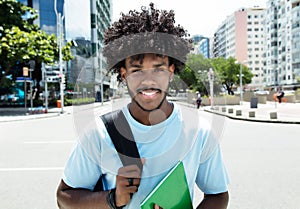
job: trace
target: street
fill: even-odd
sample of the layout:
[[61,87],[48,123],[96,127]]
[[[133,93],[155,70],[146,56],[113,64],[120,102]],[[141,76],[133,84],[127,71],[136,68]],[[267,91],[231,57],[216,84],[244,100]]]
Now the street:
[[[299,151],[300,147],[299,137],[300,133],[299,125],[261,123],[233,120],[201,111],[201,115],[209,119],[213,125],[218,125],[224,157],[231,181],[229,188],[230,198],[229,209],[254,209],[280,209],[284,208],[293,209],[299,208],[300,202],[300,183],[299,179],[300,173],[299,163],[300,159]],[[92,114],[101,114],[117,108],[120,104],[116,102],[111,105],[100,107],[88,112],[87,108],[80,110],[74,108],[73,113],[51,118],[14,122],[0,123],[0,131],[1,135],[0,142],[0,208],[7,209],[57,209],[55,193],[62,174],[63,168],[80,129],[87,124],[89,117],[83,117]],[[196,198],[195,203],[201,200]]]

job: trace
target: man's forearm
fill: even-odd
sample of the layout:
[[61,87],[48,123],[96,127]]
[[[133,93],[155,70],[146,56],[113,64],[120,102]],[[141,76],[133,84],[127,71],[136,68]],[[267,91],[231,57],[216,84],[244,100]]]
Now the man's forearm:
[[93,192],[83,189],[63,188],[59,187],[57,191],[57,203],[60,209],[91,209],[110,209],[107,203],[106,199],[108,192],[109,191]]
[[197,208],[198,209],[226,209],[228,204],[229,198],[228,192],[224,192],[224,193],[209,195],[204,194],[204,198]]

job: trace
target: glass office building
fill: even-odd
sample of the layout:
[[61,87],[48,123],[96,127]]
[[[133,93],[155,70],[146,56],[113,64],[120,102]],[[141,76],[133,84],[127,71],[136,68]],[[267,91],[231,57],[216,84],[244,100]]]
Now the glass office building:
[[[23,4],[33,8],[38,11],[38,17],[35,21],[34,23],[40,26],[41,30],[45,31],[48,34],[53,34],[57,35],[57,21],[56,14],[54,8],[54,4],[55,0],[19,0],[19,2],[23,3]],[[63,10],[64,0],[56,0],[57,2],[57,12],[62,14],[63,16]],[[63,21],[63,34],[65,34],[65,21]]]

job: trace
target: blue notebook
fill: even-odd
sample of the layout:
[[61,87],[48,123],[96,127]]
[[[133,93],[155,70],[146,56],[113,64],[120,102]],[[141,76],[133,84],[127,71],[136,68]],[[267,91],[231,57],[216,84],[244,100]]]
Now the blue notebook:
[[180,160],[160,182],[146,197],[140,204],[141,209],[153,209],[155,203],[164,209],[193,209],[192,202],[190,195],[187,181],[183,164]]

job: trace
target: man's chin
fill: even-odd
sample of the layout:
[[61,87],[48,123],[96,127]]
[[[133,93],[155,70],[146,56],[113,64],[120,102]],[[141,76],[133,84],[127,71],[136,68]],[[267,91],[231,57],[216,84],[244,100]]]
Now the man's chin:
[[163,102],[163,99],[160,103],[156,104],[149,104],[139,101],[134,98],[133,97],[133,101],[136,103],[138,107],[144,111],[149,112],[155,111],[156,110],[160,108]]

